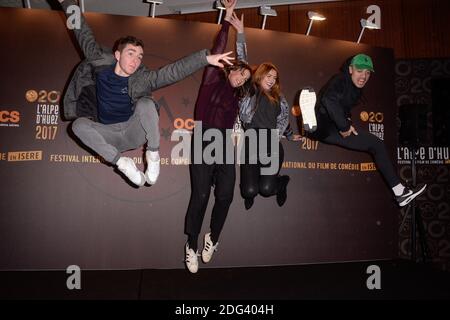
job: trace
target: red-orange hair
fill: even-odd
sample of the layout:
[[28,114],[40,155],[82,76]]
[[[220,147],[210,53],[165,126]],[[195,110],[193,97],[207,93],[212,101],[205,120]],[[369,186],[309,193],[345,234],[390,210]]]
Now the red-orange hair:
[[254,72],[253,77],[253,82],[260,90],[261,88],[261,82],[266,75],[272,70],[276,70],[277,76],[275,83],[269,92],[262,91],[272,103],[278,104],[280,101],[281,90],[280,83],[279,71],[271,62],[266,62],[259,65]]

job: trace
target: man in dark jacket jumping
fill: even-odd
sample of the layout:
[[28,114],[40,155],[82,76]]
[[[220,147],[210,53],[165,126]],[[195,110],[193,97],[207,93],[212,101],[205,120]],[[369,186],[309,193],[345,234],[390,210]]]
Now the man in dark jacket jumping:
[[350,65],[346,66],[345,70],[332,78],[322,90],[316,105],[316,94],[311,88],[303,89],[300,95],[300,106],[305,130],[311,138],[329,144],[341,146],[348,149],[367,152],[372,155],[378,169],[394,193],[399,206],[405,206],[416,197],[425,191],[426,184],[419,185],[413,189],[405,187],[395,171],[384,144],[378,137],[368,132],[357,132],[351,122],[351,109],[356,105],[362,94],[362,89],[367,83],[374,69],[372,59],[364,54],[358,54],[352,58]]
[[[156,104],[150,96],[153,91],[181,80],[209,64],[222,67],[221,59],[229,64],[230,52],[223,54],[209,55],[207,50],[199,51],[154,71],[142,64],[144,44],[141,40],[131,36],[124,37],[117,40],[113,51],[103,48],[96,42],[93,34],[82,15],[80,15],[80,28],[73,31],[85,58],[77,68],[64,96],[64,115],[66,120],[73,120],[72,129],[75,135],[87,146],[117,168],[136,186],[141,186],[147,183],[154,184],[158,177],[160,169],[159,146],[159,116]],[[147,165],[145,174],[138,169],[131,158],[121,156],[121,152],[136,149],[146,144],[147,148],[145,154]],[[75,0],[59,0],[67,16],[69,6],[77,5]]]

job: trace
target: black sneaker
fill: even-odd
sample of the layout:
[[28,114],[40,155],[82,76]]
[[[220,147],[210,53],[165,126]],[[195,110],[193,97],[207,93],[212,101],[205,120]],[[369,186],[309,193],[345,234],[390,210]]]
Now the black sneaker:
[[399,196],[396,196],[396,199],[400,207],[402,207],[408,204],[409,203],[418,196],[424,192],[427,186],[426,184],[420,184],[414,188],[407,188],[405,187],[403,194]]
[[277,203],[280,207],[283,206],[287,198],[287,186],[290,180],[289,176],[281,176],[280,179],[280,184],[278,192],[276,196],[276,199]]
[[301,92],[299,98],[299,104],[303,121],[303,127],[305,131],[311,133],[317,130],[317,122],[315,112],[316,98],[316,94],[313,88],[305,87]]

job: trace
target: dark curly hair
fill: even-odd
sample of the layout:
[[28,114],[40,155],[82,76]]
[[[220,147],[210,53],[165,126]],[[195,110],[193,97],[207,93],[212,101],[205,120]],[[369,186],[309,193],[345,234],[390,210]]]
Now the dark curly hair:
[[231,71],[233,71],[245,69],[249,71],[250,72],[250,76],[246,81],[245,83],[235,89],[236,95],[239,99],[243,97],[248,94],[248,93],[251,88],[251,80],[253,73],[253,71],[250,65],[249,66],[246,62],[239,60],[235,62],[234,61],[233,65],[226,65],[223,70],[224,70],[225,78],[228,79],[228,77]]

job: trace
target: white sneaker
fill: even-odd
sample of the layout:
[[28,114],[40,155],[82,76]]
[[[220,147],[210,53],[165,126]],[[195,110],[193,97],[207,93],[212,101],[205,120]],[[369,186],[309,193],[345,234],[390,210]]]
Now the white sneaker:
[[192,273],[196,273],[198,270],[198,256],[199,256],[198,252],[199,251],[195,252],[191,249],[189,247],[188,243],[186,243],[185,248],[185,263],[188,270]]
[[147,150],[146,152],[147,168],[145,174],[146,181],[151,185],[155,184],[159,175],[160,169],[160,160],[159,155],[157,160],[152,160],[150,156],[151,151]]
[[116,164],[117,164],[118,169],[134,184],[138,186],[143,186],[145,183],[145,178],[144,173],[139,170],[132,159],[128,157],[120,157]]
[[208,263],[211,259],[215,251],[217,251],[218,241],[214,246],[210,236],[212,234],[210,233],[206,233],[204,237],[204,247],[202,251],[202,259],[204,263]]
[[313,88],[303,88],[300,94],[299,100],[299,104],[301,111],[303,122],[303,127],[306,132],[312,132],[316,131],[317,127],[317,122],[315,113],[316,95]]

